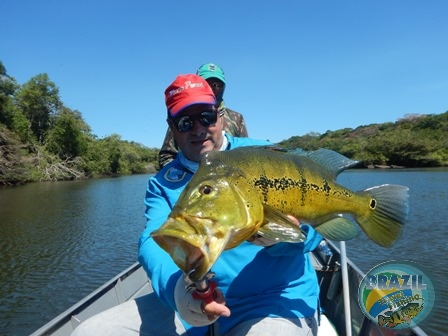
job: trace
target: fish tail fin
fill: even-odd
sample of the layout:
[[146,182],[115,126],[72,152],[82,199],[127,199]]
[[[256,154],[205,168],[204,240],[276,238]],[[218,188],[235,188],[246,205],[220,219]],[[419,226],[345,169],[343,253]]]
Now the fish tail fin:
[[408,198],[408,187],[397,185],[381,185],[364,190],[363,193],[367,193],[370,197],[370,201],[368,214],[356,217],[361,227],[369,238],[379,245],[385,247],[391,247],[400,236],[409,211]]

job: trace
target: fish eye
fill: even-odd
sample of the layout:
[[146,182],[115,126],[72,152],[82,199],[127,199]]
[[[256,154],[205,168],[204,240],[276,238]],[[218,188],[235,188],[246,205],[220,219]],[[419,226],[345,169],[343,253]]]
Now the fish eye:
[[211,193],[213,189],[212,188],[212,187],[208,185],[205,185],[201,187],[199,191],[202,195],[207,195]]

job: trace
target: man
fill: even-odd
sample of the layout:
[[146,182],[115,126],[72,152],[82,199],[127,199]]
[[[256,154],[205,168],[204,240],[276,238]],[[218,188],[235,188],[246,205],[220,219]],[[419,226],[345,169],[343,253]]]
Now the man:
[[[306,335],[317,330],[316,314],[319,290],[315,272],[306,253],[314,249],[322,238],[310,226],[305,226],[308,231],[307,241],[299,244],[279,243],[269,247],[265,247],[246,242],[222,254],[213,267],[219,290],[217,300],[207,304],[193,298],[185,289],[184,277],[167,253],[160,248],[150,236],[151,232],[157,229],[163,224],[185,186],[196,170],[201,154],[211,150],[227,150],[242,146],[255,145],[268,145],[268,142],[230,136],[223,131],[223,114],[215,108],[216,101],[212,91],[203,78],[195,75],[178,76],[165,92],[168,115],[168,125],[180,150],[178,156],[150,180],[145,200],[146,206],[147,225],[140,239],[139,260],[151,279],[154,289],[161,301],[172,307],[180,316],[189,335],[204,335],[207,330],[206,326],[215,321],[215,334],[223,335],[228,333],[236,335],[248,334],[259,335],[262,330],[270,334],[295,335],[302,331]],[[241,328],[251,330],[251,333],[242,332]]]
[[[245,242],[221,255],[213,266],[217,287],[216,294],[211,302],[195,299],[185,286],[183,274],[171,258],[152,238],[150,234],[164,223],[182,191],[198,168],[200,158],[203,153],[214,150],[230,150],[240,146],[269,145],[267,141],[232,137],[223,131],[223,117],[216,107],[216,99],[210,87],[202,77],[188,74],[178,76],[166,90],[167,122],[180,149],[177,157],[160,170],[156,175],[150,178],[145,198],[147,223],[139,242],[139,261],[149,276],[154,292],[164,305],[156,305],[153,295],[147,295],[104,312],[86,321],[75,330],[74,335],[187,335],[191,336],[216,335],[222,336],[245,335],[317,335],[317,316],[319,288],[316,275],[307,253],[318,245],[322,237],[306,224],[301,227],[307,232],[307,241],[295,244],[284,243],[270,244],[266,242]],[[175,318],[167,310],[166,305],[177,314]]]
[[[199,68],[196,74],[205,79],[212,89],[216,98],[218,109],[223,114],[223,128],[228,134],[239,137],[247,137],[248,134],[243,116],[239,113],[226,107],[223,99],[226,83],[224,71],[218,66],[212,63],[206,63]],[[170,128],[168,128],[162,147],[159,153],[159,166],[161,168],[175,158],[178,151],[178,147],[174,139]]]

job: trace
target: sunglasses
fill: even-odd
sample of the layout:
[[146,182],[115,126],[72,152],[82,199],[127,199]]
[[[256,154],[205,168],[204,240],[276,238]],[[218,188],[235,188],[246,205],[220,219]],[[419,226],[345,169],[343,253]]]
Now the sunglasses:
[[204,111],[197,115],[189,116],[184,116],[176,118],[171,119],[171,121],[176,127],[179,132],[188,132],[193,128],[195,120],[199,121],[200,124],[205,127],[208,127],[216,124],[217,120],[218,113],[214,111]]

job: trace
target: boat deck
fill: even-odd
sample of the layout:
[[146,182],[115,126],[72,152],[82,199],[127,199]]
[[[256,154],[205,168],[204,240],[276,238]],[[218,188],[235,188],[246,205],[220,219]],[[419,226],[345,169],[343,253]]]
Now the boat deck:
[[[153,292],[150,282],[144,270],[139,264],[135,263],[76,304],[34,332],[30,336],[42,336],[46,335],[67,336],[83,321],[96,314],[125,302]],[[333,243],[329,242],[325,249],[318,249],[310,254],[313,264],[318,276],[318,280],[321,288],[321,307],[324,314],[336,329],[338,335],[347,335],[346,330],[341,267],[339,250]],[[349,296],[352,335],[387,336],[423,336],[427,335],[418,327],[407,329],[393,330],[382,328],[368,319],[361,310],[358,301],[358,289],[364,275],[348,258],[347,263],[348,280]]]

